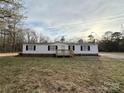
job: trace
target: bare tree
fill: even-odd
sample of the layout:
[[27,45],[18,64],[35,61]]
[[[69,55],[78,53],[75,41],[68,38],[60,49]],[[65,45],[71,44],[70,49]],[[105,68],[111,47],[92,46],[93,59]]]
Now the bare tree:
[[38,36],[36,32],[30,29],[25,29],[25,41],[28,43],[38,43]]
[[[0,25],[0,31],[1,31],[0,33],[2,37],[3,38],[1,38],[4,43],[4,45],[8,46],[5,39],[8,38],[9,38],[9,42],[11,39],[11,42],[10,43],[8,42],[11,47],[12,51],[15,51],[16,45],[16,40],[17,42],[16,38],[16,34],[17,36],[18,34],[19,29],[18,28],[20,23],[23,18],[23,15],[21,13],[22,3],[21,5],[21,0],[0,0],[0,23],[3,23],[1,24]],[[4,47],[5,49],[5,46]]]

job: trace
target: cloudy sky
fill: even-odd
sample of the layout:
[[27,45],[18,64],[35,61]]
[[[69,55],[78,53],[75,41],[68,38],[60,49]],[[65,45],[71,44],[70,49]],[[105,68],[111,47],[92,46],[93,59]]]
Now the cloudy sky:
[[121,31],[121,24],[124,24],[124,0],[24,0],[27,13],[26,14],[28,18],[25,23],[26,23],[26,27],[28,27],[46,35],[52,38],[53,39],[62,36],[64,36],[69,39],[70,38],[81,38],[86,39],[87,36],[93,32],[96,32],[93,34],[97,37],[95,38],[100,38],[103,34],[104,32],[109,31]]

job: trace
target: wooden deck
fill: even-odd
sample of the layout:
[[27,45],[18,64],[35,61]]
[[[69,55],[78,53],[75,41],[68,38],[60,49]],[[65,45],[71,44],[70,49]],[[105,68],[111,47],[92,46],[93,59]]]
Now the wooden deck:
[[73,57],[74,56],[74,52],[71,50],[56,50],[56,55],[57,57],[61,56],[65,56],[66,58],[66,56]]

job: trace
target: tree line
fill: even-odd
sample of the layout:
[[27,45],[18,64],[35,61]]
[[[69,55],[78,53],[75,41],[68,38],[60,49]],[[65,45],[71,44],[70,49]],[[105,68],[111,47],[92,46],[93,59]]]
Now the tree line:
[[23,11],[24,9],[22,0],[0,0],[0,52],[20,52],[22,49],[22,44],[25,43],[33,43],[42,42],[46,42],[50,39],[48,37],[41,35],[43,34],[38,34],[34,31],[31,29],[22,27],[24,26],[23,21],[26,17],[24,15],[24,11]]
[[99,51],[108,52],[124,52],[124,37],[122,33],[120,32],[114,32],[114,33],[110,31],[107,31],[104,35],[102,41],[101,39],[98,43],[99,47]]
[[22,37],[21,32],[22,32],[20,28],[21,22],[21,21],[24,17],[22,13],[20,12],[22,8],[22,4],[21,0],[0,0],[0,51],[4,52],[5,51],[14,51],[16,50],[16,46],[17,44],[19,45],[22,38],[21,35]]

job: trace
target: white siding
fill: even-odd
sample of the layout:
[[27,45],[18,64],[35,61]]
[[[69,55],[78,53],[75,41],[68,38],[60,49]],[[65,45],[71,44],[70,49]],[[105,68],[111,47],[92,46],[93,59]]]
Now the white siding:
[[[36,50],[34,51],[26,51],[26,44],[24,44],[23,47],[23,53],[26,54],[55,54],[55,51],[48,51],[48,45],[45,45],[35,44],[36,46]],[[28,45],[28,44],[27,43],[27,45]]]
[[[52,51],[53,50],[48,51],[48,49],[49,43],[48,46],[46,43],[45,45],[41,44],[23,44],[23,53],[26,54],[55,54],[56,52],[56,50]],[[81,45],[74,45],[75,47],[74,53],[77,54],[98,54],[98,45],[96,44],[82,44],[82,46],[90,46],[90,51],[81,51]],[[53,45],[58,46],[58,49],[63,49],[64,46],[64,49],[68,49],[68,45],[67,44],[63,44],[57,43],[55,44],[51,44],[49,45]],[[26,45],[36,45],[36,50],[34,51],[35,50],[30,50],[26,51]]]
[[94,44],[92,45],[82,45],[83,46],[90,46],[90,51],[86,50],[88,51],[83,51],[85,50],[81,51],[81,45],[79,45],[75,45],[75,49],[74,53],[77,54],[98,54],[98,46]]

